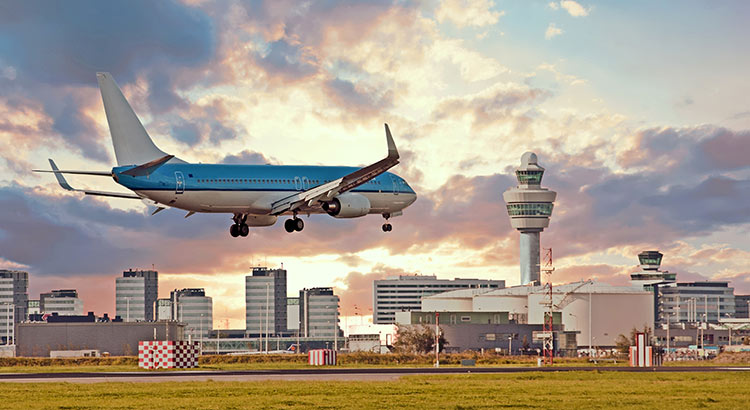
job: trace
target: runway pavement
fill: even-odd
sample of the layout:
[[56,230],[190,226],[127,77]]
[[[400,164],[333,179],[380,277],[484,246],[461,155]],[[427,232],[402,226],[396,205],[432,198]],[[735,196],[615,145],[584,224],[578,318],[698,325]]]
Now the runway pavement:
[[707,372],[750,371],[750,367],[720,367],[716,366],[672,367],[647,367],[639,368],[613,367],[456,367],[430,368],[337,368],[333,367],[272,370],[206,371],[199,370],[185,371],[93,372],[49,373],[0,373],[0,382],[19,382],[24,383],[57,382],[91,383],[106,382],[160,382],[183,381],[253,381],[276,380],[312,380],[323,381],[330,380],[353,381],[381,381],[394,380],[407,375],[474,374],[506,374],[513,373],[590,371],[609,372]]

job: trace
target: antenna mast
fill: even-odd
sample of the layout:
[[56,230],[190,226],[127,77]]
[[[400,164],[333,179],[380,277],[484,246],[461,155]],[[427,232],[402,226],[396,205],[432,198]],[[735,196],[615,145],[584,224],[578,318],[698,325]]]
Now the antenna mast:
[[546,299],[543,303],[547,309],[544,320],[543,325],[544,340],[543,341],[543,354],[545,365],[553,365],[554,351],[554,334],[553,321],[554,305],[552,289],[552,274],[555,269],[553,265],[552,252],[552,248],[544,248],[545,254],[544,259],[544,263],[541,269],[547,279],[547,292]]

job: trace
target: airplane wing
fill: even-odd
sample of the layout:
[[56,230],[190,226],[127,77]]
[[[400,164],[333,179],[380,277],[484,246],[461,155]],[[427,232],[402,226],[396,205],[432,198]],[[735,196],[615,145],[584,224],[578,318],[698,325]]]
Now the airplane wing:
[[293,211],[303,206],[313,206],[316,202],[328,200],[339,194],[346,192],[359,186],[371,180],[399,163],[399,156],[389,128],[385,123],[386,136],[388,149],[388,155],[383,159],[366,167],[360,169],[343,177],[298,193],[282,199],[273,203],[271,214],[278,215],[289,211]]
[[[48,159],[53,170],[47,172],[53,172],[58,182],[63,189],[76,192],[82,192],[88,195],[133,199],[141,199],[139,195],[125,193],[105,191],[90,190],[76,189],[70,186],[63,176],[63,173],[71,173],[87,175],[103,175],[103,173],[93,173],[85,171],[60,171],[52,159]],[[111,171],[106,174],[111,176]]]

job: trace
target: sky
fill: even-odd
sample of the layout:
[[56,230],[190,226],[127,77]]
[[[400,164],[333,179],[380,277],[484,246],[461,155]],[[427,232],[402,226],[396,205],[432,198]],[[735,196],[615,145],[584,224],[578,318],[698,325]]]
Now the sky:
[[[114,279],[128,268],[157,268],[162,298],[175,288],[202,287],[214,298],[214,325],[219,328],[244,327],[244,277],[254,265],[287,268],[289,295],[304,287],[333,286],[340,297],[343,315],[368,314],[372,306],[372,280],[400,274],[434,274],[441,278],[504,279],[509,286],[519,284],[518,233],[511,229],[501,194],[516,184],[513,173],[525,151],[535,151],[546,171],[542,185],[559,192],[550,225],[541,236],[542,247],[553,249],[556,284],[589,278],[623,286],[637,266],[637,253],[654,249],[664,253],[663,269],[678,273],[678,280],[729,280],[738,294],[750,293],[750,85],[749,2],[651,1],[319,1],[120,1],[0,1],[0,267],[30,271],[30,297],[58,288],[77,288],[88,311],[114,313]],[[168,210],[153,216],[141,201],[87,197],[61,190],[51,175],[30,173],[31,168],[47,168],[47,157],[66,169],[109,170],[116,162],[95,76],[96,71],[111,72],[159,148],[188,161],[206,163],[368,165],[386,155],[382,124],[388,122],[403,160],[394,170],[418,192],[418,200],[393,222],[393,232],[383,234],[379,215],[341,221],[322,214],[308,218],[304,232],[288,235],[281,225],[253,229],[247,238],[229,237],[230,215],[195,215],[185,220],[183,211]],[[106,190],[122,189],[106,177],[70,176],[72,186]]]

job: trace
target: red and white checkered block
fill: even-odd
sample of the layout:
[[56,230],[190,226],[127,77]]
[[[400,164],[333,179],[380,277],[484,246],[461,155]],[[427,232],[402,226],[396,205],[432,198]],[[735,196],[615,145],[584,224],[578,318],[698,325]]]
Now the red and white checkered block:
[[146,369],[171,368],[192,368],[198,366],[199,349],[198,342],[176,341],[139,341],[139,367]]
[[313,349],[308,352],[309,354],[308,358],[310,365],[337,365],[337,352],[332,349]]

